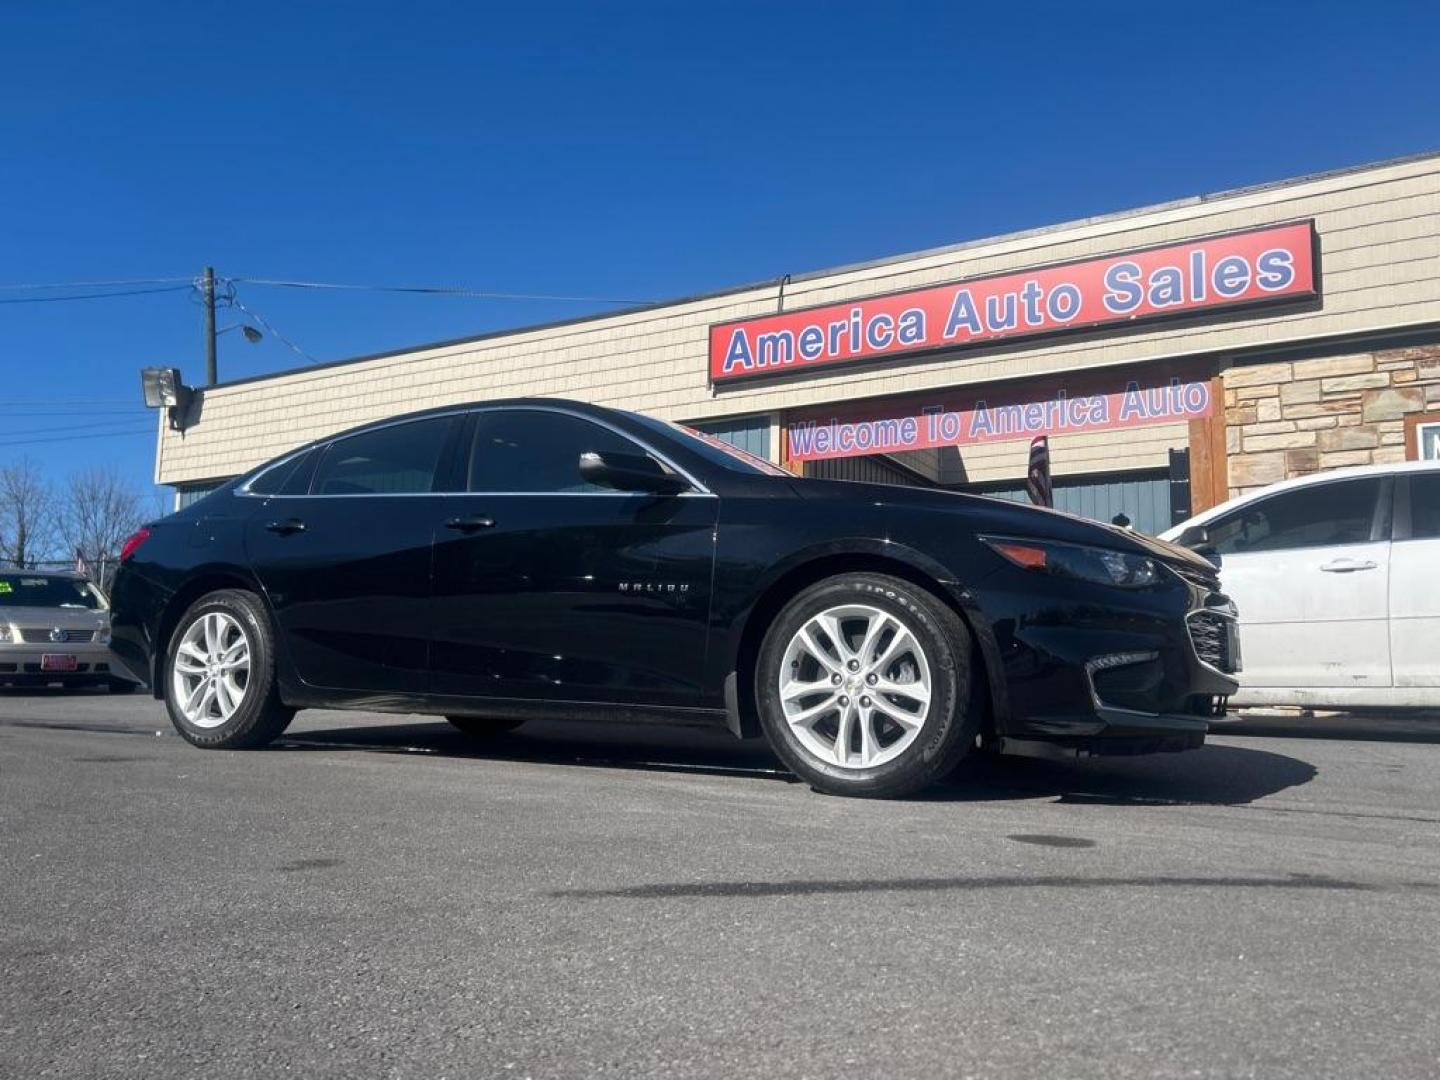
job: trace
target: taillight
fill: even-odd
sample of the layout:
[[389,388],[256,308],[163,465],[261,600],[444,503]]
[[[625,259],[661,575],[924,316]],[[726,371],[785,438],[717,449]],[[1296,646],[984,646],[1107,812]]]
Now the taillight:
[[122,563],[128,561],[140,547],[151,536],[151,530],[147,527],[142,527],[128,538],[123,544],[119,558]]

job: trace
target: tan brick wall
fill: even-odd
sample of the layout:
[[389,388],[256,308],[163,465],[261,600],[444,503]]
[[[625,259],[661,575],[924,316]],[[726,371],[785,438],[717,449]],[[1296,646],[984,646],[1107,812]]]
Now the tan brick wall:
[[[1222,355],[1225,351],[1440,322],[1440,155],[1213,198],[1192,200],[798,280],[786,288],[787,309],[1195,238],[1206,234],[1314,217],[1320,237],[1324,302],[1321,308],[1202,324],[1154,326],[1139,332],[1043,340],[1028,346],[960,351],[951,355],[717,391],[706,385],[706,336],[709,323],[775,311],[778,291],[772,286],[572,324],[423,349],[330,368],[304,369],[271,379],[215,388],[205,393],[201,421],[184,434],[162,431],[156,476],[164,484],[230,476],[300,443],[370,420],[443,404],[516,395],[566,396],[683,419],[704,419],[1157,360]],[[1274,397],[1255,385],[1246,400]]]
[[1291,477],[1342,466],[1392,463],[1405,460],[1404,416],[1436,407],[1440,400],[1440,344],[1230,369],[1223,375],[1230,491],[1233,495]]

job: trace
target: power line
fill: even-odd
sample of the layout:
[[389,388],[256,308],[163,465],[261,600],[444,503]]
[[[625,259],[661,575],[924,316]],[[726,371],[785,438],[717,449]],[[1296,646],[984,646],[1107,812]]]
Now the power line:
[[68,397],[60,398],[18,398],[6,397],[5,402],[6,406],[17,405],[70,405],[77,406],[100,405],[120,405],[133,404],[133,400],[126,398],[72,398]]
[[[45,424],[40,426],[7,430],[0,434],[5,437],[27,435],[36,435],[63,432],[86,431],[100,429],[115,429],[122,426],[128,427],[139,421],[140,416],[129,416],[125,417],[115,417],[90,423],[58,425],[54,424]],[[82,416],[86,414],[71,414]]]
[[189,291],[190,285],[164,287],[57,296],[36,297],[35,296],[0,298],[0,304],[17,304],[63,302],[70,301],[114,298],[181,291]]
[[454,287],[432,286],[395,286],[269,279],[256,279],[239,277],[230,279],[235,282],[265,287],[303,289],[356,291],[440,295],[484,299],[577,302],[631,305],[649,303],[653,301],[628,298],[501,292]]
[[12,408],[6,408],[10,414],[25,417],[62,417],[108,415],[128,415],[137,413],[141,406],[137,404],[129,407],[115,406],[88,406],[80,404],[70,409],[29,409],[22,403]]
[[13,440],[0,441],[0,446],[12,446],[91,440],[98,438],[114,438],[144,435],[154,436],[156,429],[152,426],[143,429],[82,435],[56,436],[35,439]]
[[189,277],[170,277],[166,278],[153,278],[37,283],[0,284],[0,291],[52,290],[56,289],[126,287],[131,286],[191,283],[193,279]]

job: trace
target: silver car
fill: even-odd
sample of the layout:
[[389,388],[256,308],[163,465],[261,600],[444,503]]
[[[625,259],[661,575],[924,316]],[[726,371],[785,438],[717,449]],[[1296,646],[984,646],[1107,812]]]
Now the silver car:
[[0,570],[0,686],[103,685],[118,694],[135,690],[137,683],[110,650],[110,614],[105,596],[78,573],[20,570]]

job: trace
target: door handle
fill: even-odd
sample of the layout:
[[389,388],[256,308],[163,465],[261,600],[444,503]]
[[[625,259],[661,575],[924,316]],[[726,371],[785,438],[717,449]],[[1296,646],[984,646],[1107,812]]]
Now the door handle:
[[470,517],[451,519],[445,522],[445,527],[454,530],[464,533],[468,533],[494,527],[496,523],[494,519],[486,515],[479,515]]
[[1319,569],[1324,572],[1337,573],[1345,573],[1376,569],[1378,564],[1371,560],[1359,560],[1347,557],[1342,557],[1321,565]]
[[264,526],[267,530],[282,536],[303,532],[307,529],[305,524],[301,519],[292,518],[282,521],[273,521]]

